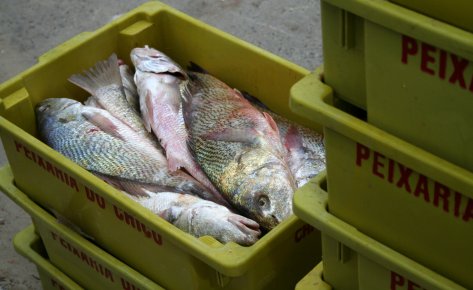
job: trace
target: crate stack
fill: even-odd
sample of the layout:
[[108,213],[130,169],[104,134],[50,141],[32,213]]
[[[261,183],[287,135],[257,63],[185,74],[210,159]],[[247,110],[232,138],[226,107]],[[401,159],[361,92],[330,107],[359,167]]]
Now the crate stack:
[[309,222],[322,232],[323,276],[325,281],[336,289],[473,289],[473,96],[473,27],[469,13],[473,7],[469,1],[444,2],[365,0],[350,1],[334,0],[321,0],[324,65],[292,88],[291,107],[294,111],[324,125],[327,165],[326,176],[321,176],[295,194],[294,206],[296,215]]
[[[67,81],[71,75],[85,70],[114,53],[127,64],[131,64],[129,56],[133,48],[149,45],[162,51],[184,67],[193,61],[232,86],[255,95],[277,113],[300,122],[305,120],[289,110],[290,87],[311,72],[303,68],[208,25],[157,1],[151,1],[121,16],[95,31],[82,33],[41,56],[37,64],[0,85],[0,136],[10,165],[0,170],[0,189],[30,214],[35,227],[26,229],[17,235],[15,245],[18,251],[36,263],[45,289],[161,289],[213,289],[226,290],[249,289],[293,289],[299,280],[321,261],[320,232],[294,215],[270,231],[252,246],[241,246],[235,243],[222,244],[210,236],[196,238],[182,231],[133,202],[127,197],[39,140],[35,117],[35,106],[45,98],[62,97],[83,101],[88,97],[84,91]],[[75,232],[55,219],[58,215],[61,221],[75,226]],[[317,130],[322,127],[305,119],[306,124]]]

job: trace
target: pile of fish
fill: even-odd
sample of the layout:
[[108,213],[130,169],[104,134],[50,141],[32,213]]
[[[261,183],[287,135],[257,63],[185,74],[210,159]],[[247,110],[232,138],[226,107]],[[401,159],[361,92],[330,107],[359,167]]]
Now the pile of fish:
[[209,235],[223,243],[235,242],[241,245],[252,245],[264,233],[272,229],[292,214],[292,198],[295,190],[325,168],[325,151],[321,135],[273,113],[251,96],[232,88],[194,64],[186,71],[161,52],[147,46],[130,51],[135,73],[114,54],[107,60],[101,61],[84,73],[71,76],[69,80],[92,95],[83,103],[65,98],[50,98],[39,103],[36,108],[37,125],[41,140],[65,156],[121,191],[125,192],[129,197],[182,230],[197,237]]

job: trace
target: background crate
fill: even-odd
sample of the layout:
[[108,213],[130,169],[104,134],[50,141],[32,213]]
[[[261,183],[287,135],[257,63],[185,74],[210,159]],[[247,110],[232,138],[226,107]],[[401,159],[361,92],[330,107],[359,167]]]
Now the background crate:
[[320,1],[321,9],[321,28],[322,26],[324,64],[325,70],[324,81],[329,85],[334,88],[336,95],[361,108],[366,109],[366,75],[365,70],[364,19],[338,7],[327,1]]
[[[398,289],[465,289],[459,285],[395,251],[362,233],[352,226],[327,211],[328,206],[327,202],[329,194],[322,188],[326,186],[325,174],[321,173],[306,186],[297,191],[294,198],[294,210],[297,215],[322,231],[323,279],[335,289],[361,289],[365,290]],[[453,259],[449,264],[454,263]]]
[[318,70],[298,83],[292,88],[291,107],[297,112],[325,125],[324,131],[326,150],[330,213],[353,226],[369,236],[458,283],[473,289],[473,277],[471,273],[473,266],[473,173],[452,164],[379,129],[339,109],[332,104],[332,89],[320,81],[322,71]]
[[473,31],[473,19],[471,16],[471,12],[473,9],[473,3],[468,0],[455,0],[451,1],[433,0],[428,1],[428,2],[420,0],[389,0],[392,2],[397,3],[406,7],[440,20],[459,27],[466,30]]
[[331,290],[332,288],[329,284],[325,283],[322,278],[323,272],[323,263],[321,262],[313,269],[302,279],[296,284],[295,290]]
[[33,225],[31,225],[15,235],[13,241],[15,249],[18,253],[25,257],[35,264],[37,267],[41,282],[42,288],[45,290],[55,290],[59,289],[70,290],[79,290],[84,288],[80,286],[50,262],[43,244],[39,236],[35,233]]
[[[2,190],[31,215],[35,228],[42,240],[50,261],[53,264],[75,281],[87,289],[164,289],[95,245],[69,228],[65,225],[58,222],[56,218],[31,200],[23,193],[14,186],[11,172],[9,167],[5,167],[0,170],[0,186]],[[129,245],[131,253],[135,247]]]
[[[473,33],[450,25],[390,2],[382,0],[364,0],[356,1],[322,0],[322,21],[324,50],[325,82],[334,88],[335,95],[343,99],[367,110],[369,122],[430,152],[461,166],[473,171],[473,113]],[[449,2],[444,3],[449,6],[455,5]]]
[[[15,180],[15,184],[35,202],[61,213],[95,239],[97,244],[124,262],[164,287],[178,289],[264,289],[274,287],[291,288],[311,269],[320,261],[320,234],[295,216],[289,218],[250,247],[243,247],[233,243],[223,245],[210,237],[195,238],[183,232],[134,203],[122,194],[36,139],[35,121],[33,108],[40,101],[49,97],[69,97],[82,100],[88,95],[67,81],[70,75],[91,66],[99,60],[105,59],[114,51],[129,64],[129,52],[133,47],[148,44],[161,50],[185,67],[192,60],[232,86],[249,92],[259,98],[275,111],[292,119],[304,123],[303,119],[290,112],[288,105],[290,87],[309,72],[287,61],[220,31],[158,2],[150,2],[131,11],[94,32],[85,32],[49,52],[41,57],[38,64],[0,86],[1,107],[0,133]],[[130,252],[130,245],[141,245]],[[312,123],[311,127],[321,130],[317,124]]]

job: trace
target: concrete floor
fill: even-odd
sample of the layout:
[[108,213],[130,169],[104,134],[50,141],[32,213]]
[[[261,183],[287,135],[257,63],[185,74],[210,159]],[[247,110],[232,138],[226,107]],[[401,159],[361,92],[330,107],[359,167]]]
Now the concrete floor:
[[[287,59],[312,71],[322,62],[319,0],[199,0],[162,0],[166,3],[194,17]],[[40,1],[26,0],[0,0],[0,84],[34,64],[39,56],[82,31],[92,31],[106,23],[116,15],[126,12],[146,1],[105,0],[99,1],[86,0],[74,1],[44,0]],[[5,195],[0,193],[0,290],[42,289],[35,266],[15,252],[12,245],[12,237],[19,231],[32,222],[22,209],[8,199]],[[0,162],[2,166],[7,162],[2,148],[0,149]]]

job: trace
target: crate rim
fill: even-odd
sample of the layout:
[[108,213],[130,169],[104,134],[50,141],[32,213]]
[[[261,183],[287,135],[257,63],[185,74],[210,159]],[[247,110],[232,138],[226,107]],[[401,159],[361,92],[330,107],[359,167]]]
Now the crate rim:
[[412,10],[386,0],[354,0],[350,1],[338,0],[321,0],[323,1],[360,16],[370,21],[383,26],[389,25],[390,29],[402,34],[406,34],[417,39],[428,39],[430,44],[444,48],[449,51],[454,52],[468,59],[473,59],[473,50],[470,49],[473,47],[473,33],[468,31]]
[[31,224],[19,232],[14,235],[13,241],[13,245],[16,251],[31,262],[35,264],[38,268],[43,269],[51,275],[61,280],[60,282],[65,284],[73,289],[84,289],[69,277],[65,274],[59,269],[31,248],[32,245],[41,241],[40,237],[36,234],[35,230],[34,225]]
[[394,159],[398,162],[407,165],[417,172],[424,174],[429,178],[433,179],[460,191],[463,195],[473,198],[473,172],[452,163],[395,136],[375,126],[357,118],[331,105],[333,98],[333,89],[327,85],[323,83],[323,66],[321,66],[312,73],[305,77],[291,88],[290,106],[293,111],[321,124],[326,127],[342,134],[357,142],[361,143],[376,151],[380,151],[388,157]]

